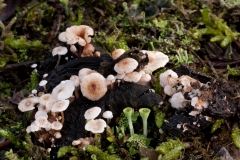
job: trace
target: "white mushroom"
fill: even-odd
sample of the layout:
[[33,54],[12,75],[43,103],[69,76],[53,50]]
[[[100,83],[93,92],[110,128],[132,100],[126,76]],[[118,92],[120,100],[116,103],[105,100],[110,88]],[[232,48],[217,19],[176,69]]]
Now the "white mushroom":
[[23,112],[29,111],[34,109],[35,107],[33,106],[39,102],[39,98],[37,97],[29,97],[27,98],[22,100],[18,105],[18,109]]
[[164,87],[167,85],[169,85],[173,87],[174,86],[178,83],[178,77],[177,73],[170,69],[168,69],[168,70],[164,72],[159,75],[160,83],[161,86]]
[[117,49],[113,51],[111,55],[112,55],[113,60],[114,60],[121,56],[125,51],[124,49]]
[[51,128],[54,130],[61,130],[63,126],[62,123],[59,122],[59,121],[55,121],[51,123]]
[[29,130],[28,128],[28,131],[31,130],[31,132],[35,132],[40,130],[41,128],[38,126],[37,125],[35,122],[35,121],[31,123],[30,128]]
[[65,55],[68,51],[69,50],[65,47],[63,46],[57,46],[59,47],[55,47],[52,51],[52,54],[53,56],[58,55]]
[[92,73],[82,78],[80,85],[81,89],[81,91],[84,97],[88,98],[89,100],[96,101],[103,97],[106,93],[107,92],[107,88],[106,79],[99,73]]
[[129,82],[137,83],[139,80],[140,82],[140,80],[142,76],[142,72],[137,72],[136,71],[128,73],[124,76],[123,80]]
[[44,116],[38,116],[35,121],[36,125],[39,127],[45,128],[48,124],[49,123],[48,119]]
[[170,102],[172,107],[178,109],[185,107],[185,103],[186,101],[182,93],[180,92],[176,92],[178,93],[173,94],[171,98],[169,99],[169,103]]
[[42,116],[48,118],[48,116],[47,112],[43,111],[39,110],[41,111],[37,111],[35,114],[35,119],[36,119],[40,116]]
[[53,104],[51,110],[53,112],[60,112],[64,111],[68,108],[70,101],[68,100],[60,100],[54,103]]
[[110,111],[105,111],[103,114],[103,118],[106,118],[107,119],[107,123],[108,125],[113,117],[113,113]]
[[85,119],[88,120],[96,118],[100,113],[101,112],[101,108],[96,106],[94,107],[93,107],[87,110],[84,115]]
[[154,71],[160,68],[165,66],[169,60],[168,56],[161,52],[157,51],[152,51],[142,50],[140,51],[148,55],[149,62],[146,66],[145,64],[143,71],[144,69],[145,73],[151,74]]
[[66,32],[64,32],[60,33],[58,38],[59,38],[60,41],[65,42],[68,44],[74,44],[78,42],[80,46],[85,46],[86,44],[91,42],[91,37],[94,33],[93,29],[90,27],[85,25],[82,25],[78,26],[72,26],[66,29]]
[[97,119],[95,120],[91,119],[91,120],[87,122],[85,126],[85,130],[90,131],[93,133],[102,133],[104,130],[107,124],[106,123],[103,119]]
[[129,73],[133,71],[137,68],[138,64],[138,63],[135,59],[131,58],[125,58],[119,61],[119,62],[115,64],[114,69],[117,73],[121,74],[125,74]]
[[149,84],[149,83],[151,80],[151,76],[148,74],[142,74],[142,75],[140,79],[137,83],[141,85],[145,85]]
[[98,73],[96,71],[88,68],[83,68],[80,70],[79,71],[78,75],[79,79],[79,83],[81,83],[82,78],[92,73]]
[[56,132],[55,134],[54,132],[54,136],[56,139],[60,139],[62,136],[60,132]]
[[68,80],[64,80],[66,81],[63,81],[52,90],[52,94],[54,98],[58,100],[62,100],[67,99],[72,96],[73,92],[75,89],[75,87],[72,81]]
[[176,94],[176,88],[171,87],[173,86],[167,85],[164,87],[164,93],[165,93],[170,96],[172,96],[175,92]]

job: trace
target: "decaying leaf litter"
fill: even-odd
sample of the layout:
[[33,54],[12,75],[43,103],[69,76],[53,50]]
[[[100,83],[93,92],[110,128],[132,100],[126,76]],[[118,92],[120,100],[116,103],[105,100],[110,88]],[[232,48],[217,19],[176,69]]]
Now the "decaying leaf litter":
[[[3,139],[0,146],[4,155],[9,159],[21,157],[28,151],[28,157],[39,159],[62,157],[66,159],[72,158],[113,159],[138,159],[142,158],[157,159],[217,159],[225,156],[227,159],[238,158],[239,135],[238,116],[239,97],[238,93],[239,33],[239,11],[237,2],[216,1],[207,3],[202,1],[184,2],[155,1],[151,2],[103,2],[96,4],[92,1],[84,3],[69,1],[67,6],[63,1],[58,3],[51,1],[44,2],[32,1],[31,3],[23,2],[17,5],[21,8],[12,13],[3,15],[2,36],[1,72],[2,90],[3,94],[1,100],[1,132],[7,139]],[[125,58],[133,58],[138,62],[138,66],[133,70],[139,72],[150,62],[151,58],[143,50],[153,50],[162,52],[167,55],[170,59],[166,66],[162,66],[154,70],[151,75],[151,81],[145,86],[121,80],[108,85],[108,90],[102,99],[91,101],[80,93],[78,99],[74,91],[74,98],[69,98],[69,107],[63,112],[57,114],[61,118],[57,121],[62,122],[61,138],[57,139],[59,135],[54,129],[35,131],[26,134],[26,129],[34,120],[38,109],[22,114],[17,107],[21,101],[28,97],[33,89],[37,89],[33,94],[44,92],[49,94],[63,80],[68,80],[73,75],[78,75],[79,69],[86,68],[99,72],[106,78],[109,74],[118,75],[114,69],[115,64]],[[51,52],[55,46],[73,46],[57,40],[59,33],[69,27],[83,25],[92,27],[95,33],[91,43],[95,48],[90,57],[80,57],[85,48],[79,43],[75,44],[78,53],[73,48],[65,55],[53,56]],[[95,106],[99,106],[102,110],[100,114],[96,119],[101,119],[103,112],[109,110],[113,111],[113,117],[103,133],[95,135],[84,128],[86,122],[84,116],[85,111]],[[160,86],[159,76],[170,69],[177,73],[177,82],[170,88],[174,93],[169,93],[169,87]],[[148,119],[148,132],[147,137],[143,136],[143,127],[141,118],[138,114],[139,108],[148,108],[152,110]],[[134,135],[130,136],[127,120],[123,113],[123,108],[130,107],[134,109],[133,121]],[[113,60],[110,53],[119,48],[126,51],[120,58]],[[81,140],[82,146],[75,147],[70,145],[75,139],[93,136],[94,140],[89,139]],[[33,12],[46,16],[54,16],[57,20],[52,22],[47,18],[39,17],[35,21]],[[183,99],[176,109],[174,102],[175,92]],[[52,122],[56,122],[56,114],[47,114],[48,120]],[[29,64],[37,63],[37,72],[33,72]],[[191,85],[185,88],[183,80],[191,79]],[[43,48],[40,53],[33,49],[28,48],[32,46]],[[42,79],[47,80],[46,85],[37,86]],[[4,27],[10,24],[8,33],[4,33]],[[42,26],[42,30],[37,27],[32,20]],[[29,42],[29,45],[21,46],[23,42]],[[32,6],[27,9],[23,6]],[[11,17],[18,16],[17,20]],[[17,123],[20,119],[23,123]],[[88,143],[88,147],[82,145]],[[46,74],[46,78],[41,78]],[[37,58],[40,54],[41,59]]]

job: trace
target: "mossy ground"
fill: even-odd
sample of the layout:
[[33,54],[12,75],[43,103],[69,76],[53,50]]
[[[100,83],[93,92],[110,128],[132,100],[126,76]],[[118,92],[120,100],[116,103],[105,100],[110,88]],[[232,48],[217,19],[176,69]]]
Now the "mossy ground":
[[[83,24],[91,26],[94,30],[95,34],[92,40],[95,43],[109,54],[117,48],[121,48],[127,50],[133,47],[149,50],[157,50],[166,54],[170,57],[170,61],[165,68],[158,70],[153,73],[157,80],[152,82],[157,93],[164,95],[162,89],[159,85],[158,76],[166,68],[177,69],[181,63],[187,64],[188,67],[196,71],[216,78],[220,78],[237,88],[240,86],[239,79],[240,46],[239,35],[240,30],[238,25],[240,24],[239,15],[233,13],[239,13],[240,4],[234,1],[229,2],[221,1],[207,2],[199,0],[182,1],[125,1],[124,6],[122,1],[93,0],[85,1],[76,1],[70,0],[65,2],[61,1],[41,1],[34,0],[30,1],[23,1],[19,4],[14,13],[8,16],[5,20],[0,23],[1,32],[0,45],[0,129],[5,129],[9,131],[13,137],[20,141],[19,143],[12,139],[13,143],[0,138],[0,156],[9,151],[9,159],[18,159],[19,154],[22,158],[24,153],[28,153],[25,158],[33,156],[32,153],[43,154],[44,146],[38,143],[32,144],[30,140],[26,137],[25,129],[29,122],[31,115],[21,113],[17,108],[18,102],[35,88],[41,78],[36,74],[30,66],[36,62],[40,67],[43,62],[44,57],[48,56],[53,48],[60,45],[58,38],[58,34],[70,26]],[[215,128],[212,134],[210,128],[206,129],[207,134],[201,133],[192,137],[183,137],[179,140],[185,145],[185,150],[174,150],[180,159],[217,159],[217,154],[221,147],[227,147],[230,152],[237,152],[230,135],[234,134],[235,140],[233,141],[239,145],[239,132],[235,125],[236,117],[226,120]],[[113,144],[111,149],[106,149],[110,154],[120,153],[129,158],[139,158],[141,154],[137,150],[141,144],[153,148],[151,143],[142,144],[136,141],[135,145],[130,146],[131,152],[139,154],[138,156],[133,156],[124,148],[115,149]],[[89,148],[88,154],[84,153],[76,153],[74,149],[70,149],[73,156],[88,157],[93,153],[101,155],[103,151],[92,152],[94,148]],[[158,137],[158,142],[166,142],[168,138],[172,139],[176,138],[167,135],[163,135]],[[169,106],[164,106],[162,110],[163,114],[172,114],[169,110]],[[39,159],[50,158],[45,153],[42,157],[35,156]],[[37,141],[32,134],[32,141],[35,143]],[[72,154],[66,154],[65,156],[66,160]],[[234,133],[230,133],[234,123]],[[30,143],[32,149],[27,148]],[[157,119],[162,123],[163,120]],[[134,8],[137,4],[138,8]],[[119,141],[130,145],[125,142]]]

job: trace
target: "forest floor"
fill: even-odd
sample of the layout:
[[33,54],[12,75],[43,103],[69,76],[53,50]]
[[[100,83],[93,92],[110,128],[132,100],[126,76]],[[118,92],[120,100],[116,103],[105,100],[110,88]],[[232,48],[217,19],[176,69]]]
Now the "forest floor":
[[[189,160],[212,159],[216,160],[225,159],[240,159],[240,131],[239,127],[240,95],[240,1],[213,0],[209,1],[201,0],[181,1],[155,0],[150,1],[94,0],[85,1],[75,0],[49,0],[43,1],[7,0],[4,2],[0,0],[0,27],[1,31],[0,44],[0,159],[95,159],[99,160],[112,159],[127,159],[172,160],[176,159]],[[144,58],[144,50],[162,52],[170,61],[147,73],[151,76],[151,81],[145,85],[129,82],[123,80],[114,82],[101,99],[89,100],[77,88],[80,95],[74,92],[74,96],[68,97],[69,107],[63,112],[47,112],[48,120],[52,122],[61,122],[61,129],[48,129],[38,126],[39,130],[30,132],[26,130],[32,123],[39,107],[36,103],[33,110],[25,112],[19,111],[19,103],[30,96],[39,97],[44,94],[49,94],[63,81],[78,73],[81,68],[89,68],[102,74],[106,78],[109,74],[118,75],[113,69],[115,64],[125,58],[133,58],[139,63],[135,71],[139,71],[152,61],[150,55]],[[84,129],[85,121],[84,112],[94,106],[98,106],[102,109],[98,119],[103,112],[109,110],[113,112],[113,118],[101,134],[88,132]],[[93,29],[94,33],[88,42],[93,46],[93,51],[85,57],[85,44],[60,42],[59,34],[74,26],[86,25]],[[174,106],[173,95],[167,94],[158,77],[170,69],[177,73],[177,82],[173,88],[183,95],[183,101],[175,98],[178,107]],[[150,109],[147,126],[147,136],[144,132],[140,108]],[[130,130],[128,118],[122,111],[127,107],[132,108],[134,112],[132,116],[134,134]],[[67,54],[61,57],[52,55],[53,49],[59,46],[67,47]],[[95,137],[85,146],[80,144],[73,146],[72,141],[86,137]],[[119,58],[115,60],[110,56],[117,49],[122,49],[126,52]],[[191,83],[187,91],[180,87],[185,85],[181,81],[185,76]],[[193,95],[199,100],[193,104]],[[61,138],[56,138],[57,132],[61,134]],[[46,80],[47,84],[41,85],[42,80]],[[82,31],[78,36],[83,37]]]

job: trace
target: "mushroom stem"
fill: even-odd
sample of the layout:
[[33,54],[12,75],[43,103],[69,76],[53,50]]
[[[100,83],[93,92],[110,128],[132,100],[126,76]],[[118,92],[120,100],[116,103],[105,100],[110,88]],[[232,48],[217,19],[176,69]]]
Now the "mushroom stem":
[[128,120],[129,127],[130,131],[130,135],[133,136],[134,134],[134,130],[132,122],[132,118],[131,117],[133,113],[133,109],[130,107],[128,107],[123,110],[123,111]]
[[57,63],[55,67],[56,68],[59,64],[61,59],[61,55],[58,55],[58,58]]
[[147,120],[149,115],[151,111],[150,109],[146,108],[143,108],[139,109],[140,116],[142,117],[143,125],[143,135],[147,137]]
[[64,112],[62,110],[61,113],[61,120],[62,126],[64,124],[64,120],[65,120],[64,116]]
[[75,92],[75,97],[78,98],[79,98],[78,87],[75,87],[74,94]]

